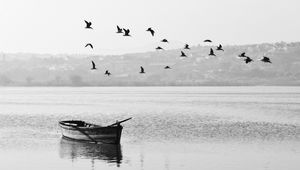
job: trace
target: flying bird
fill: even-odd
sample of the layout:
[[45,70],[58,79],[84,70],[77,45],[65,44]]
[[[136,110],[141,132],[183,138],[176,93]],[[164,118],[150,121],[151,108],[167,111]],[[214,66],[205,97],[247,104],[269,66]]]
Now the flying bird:
[[85,20],[84,20],[86,24],[86,27],[84,28],[89,29],[94,29],[91,27],[92,23]]
[[182,51],[181,52],[181,56],[179,57],[187,57],[185,53]]
[[186,43],[184,49],[190,49],[189,45],[187,44]]
[[223,49],[221,44],[220,43],[216,50],[219,50],[224,51],[224,49]]
[[143,74],[145,73],[144,69],[141,65],[140,69],[141,69],[140,73]]
[[86,44],[85,47],[91,46],[89,47],[93,49],[93,45],[90,43]]
[[208,39],[207,39],[205,40],[204,41],[204,42],[208,42],[211,43],[212,41]]
[[158,50],[165,50],[161,47],[159,46],[155,49]]
[[248,63],[253,61],[250,57],[246,57],[244,60],[247,65]]
[[121,28],[117,25],[117,32],[115,33],[123,33],[123,29]]
[[149,31],[150,32],[153,37],[155,32],[151,27],[150,27],[145,31]]
[[171,67],[167,66],[165,66],[164,69],[171,69]]
[[110,76],[111,74],[107,69],[105,72],[105,75]]
[[209,56],[216,56],[214,53],[213,49],[211,47],[210,50]]
[[163,39],[163,40],[160,41],[163,42],[169,43],[167,39]]
[[260,60],[263,62],[268,63],[273,63],[269,60],[271,59],[265,56],[262,56],[264,57]]
[[124,32],[124,35],[122,36],[132,36],[128,34],[131,32],[129,31],[131,30],[123,28]]
[[244,54],[246,53],[244,52],[239,55],[237,56],[240,57],[248,57]]
[[94,61],[90,61],[92,62],[92,66],[91,70],[93,70],[97,69],[95,64]]

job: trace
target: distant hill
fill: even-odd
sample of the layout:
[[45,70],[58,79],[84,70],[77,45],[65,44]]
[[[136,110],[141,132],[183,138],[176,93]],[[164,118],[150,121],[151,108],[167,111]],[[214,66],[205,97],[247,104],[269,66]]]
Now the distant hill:
[[[121,55],[108,55],[104,56],[98,55],[93,56],[81,55],[74,55],[28,54],[24,53],[8,54],[4,53],[0,55],[0,86],[168,86],[179,86],[226,85],[300,85],[300,42],[294,43],[289,43],[282,42],[270,44],[271,43],[248,45],[224,46],[224,52],[216,52],[217,56],[215,57],[208,56],[209,50],[212,46],[191,46],[191,50],[184,50],[188,57],[184,58],[180,58],[180,49]],[[242,60],[236,56],[242,52],[246,52],[247,56],[253,58],[254,62],[246,64]],[[272,64],[257,61],[264,55],[270,57]],[[90,70],[91,66],[91,59],[97,64],[98,69],[95,71]],[[140,66],[144,66],[146,74],[139,74]],[[108,77],[104,75],[105,70],[109,70],[112,75]],[[168,70],[163,69],[167,65],[173,68]]]

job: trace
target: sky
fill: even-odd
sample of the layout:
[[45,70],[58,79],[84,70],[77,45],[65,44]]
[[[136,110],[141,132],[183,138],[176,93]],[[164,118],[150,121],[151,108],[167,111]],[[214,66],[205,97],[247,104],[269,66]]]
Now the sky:
[[[0,52],[9,53],[23,52],[28,53],[48,53],[57,54],[61,53],[78,54],[86,54],[90,55],[97,54],[101,55],[130,53],[152,51],[159,45],[167,49],[179,48],[186,43],[193,45],[204,45],[203,40],[208,39],[213,40],[214,44],[234,45],[281,42],[295,42],[300,40],[300,0],[294,0],[25,0],[0,0]],[[116,33],[116,25],[130,29],[133,37],[124,37]],[[92,21],[93,30],[84,29],[85,25],[84,20]],[[149,32],[144,31],[150,26],[157,32],[153,38]],[[159,41],[165,37],[171,42],[167,45]],[[86,43],[94,44],[94,50],[84,47]]]

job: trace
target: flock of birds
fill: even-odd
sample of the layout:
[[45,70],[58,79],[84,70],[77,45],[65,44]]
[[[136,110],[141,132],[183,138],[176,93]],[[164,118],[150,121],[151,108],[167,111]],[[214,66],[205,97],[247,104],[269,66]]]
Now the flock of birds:
[[[119,34],[123,34],[123,36],[131,36],[130,34],[130,30],[125,28],[120,28],[117,24],[117,29],[116,33]],[[246,52],[243,52],[237,56],[240,58],[241,58],[245,59],[243,61],[247,64],[254,61],[253,60],[253,59],[248,56],[246,56]],[[263,56],[263,58],[259,60],[265,63],[272,63],[269,57]],[[92,26],[92,22],[88,21],[85,20],[86,26],[85,28],[88,29],[94,29],[90,26]],[[151,32],[149,33],[153,36],[155,35],[155,31],[150,27],[145,31]],[[216,55],[213,48],[210,48],[209,56],[216,56]],[[215,50],[220,51],[224,51],[224,50],[221,44],[218,45]],[[96,65],[94,61],[90,61],[92,62],[92,66],[91,70],[97,70]],[[181,53],[180,57],[187,57],[186,53],[182,50],[181,49]],[[184,44],[186,45],[182,48],[185,50],[190,50],[189,44]],[[141,65],[140,68],[140,72],[138,73],[144,74],[145,72],[144,68]],[[85,47],[89,47],[92,49],[94,48],[92,44],[91,43],[87,43],[85,46]],[[109,76],[112,74],[108,71],[110,70],[106,70],[104,74],[108,76]],[[166,39],[162,39],[161,42],[165,43],[169,43],[170,42]],[[204,40],[205,43],[211,43],[213,42],[209,39]],[[159,47],[156,47],[156,50],[164,50],[161,46],[157,46]],[[164,69],[171,69],[171,67],[169,66],[165,66]]]

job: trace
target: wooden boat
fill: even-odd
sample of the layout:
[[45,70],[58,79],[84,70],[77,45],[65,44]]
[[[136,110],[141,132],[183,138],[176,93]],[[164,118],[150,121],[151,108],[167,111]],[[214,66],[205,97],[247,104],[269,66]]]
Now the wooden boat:
[[65,138],[80,141],[98,143],[107,143],[118,144],[120,143],[121,135],[123,127],[121,124],[122,123],[131,119],[132,118],[127,118],[129,119],[122,120],[107,126],[102,126],[89,123],[79,120],[74,120],[60,121],[59,124],[60,128],[61,126],[62,136]]

